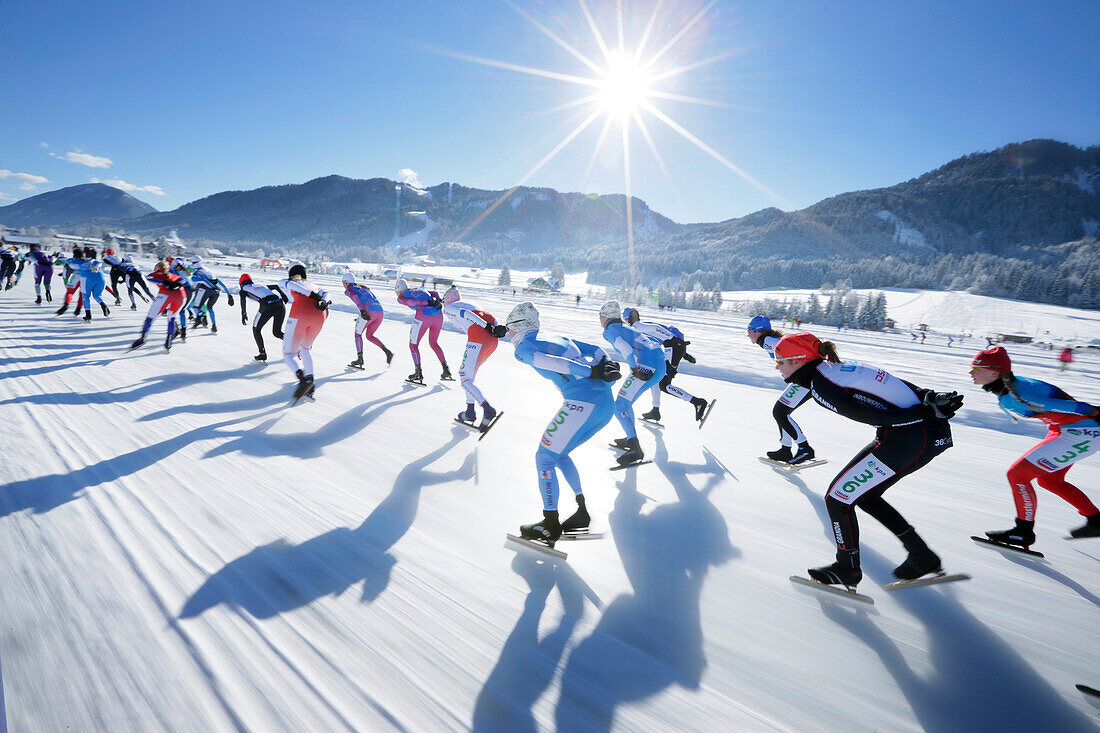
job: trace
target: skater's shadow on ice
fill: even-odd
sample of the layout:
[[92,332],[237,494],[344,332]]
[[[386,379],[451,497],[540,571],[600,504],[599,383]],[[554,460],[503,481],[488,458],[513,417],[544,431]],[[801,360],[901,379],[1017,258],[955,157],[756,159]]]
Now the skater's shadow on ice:
[[[908,701],[919,727],[924,730],[1021,730],[1094,731],[1089,719],[1069,705],[1019,654],[969,612],[956,597],[957,588],[944,587],[900,590],[890,596],[926,628],[930,661],[923,676],[913,669],[901,648],[860,609],[822,597],[818,599],[826,617],[840,625],[876,653]],[[887,560],[873,551],[864,556],[864,568],[879,581],[893,580]]]
[[[583,614],[584,584],[568,564],[541,561],[520,550],[513,561],[511,568],[526,581],[530,589],[521,616],[506,641],[497,662],[477,697],[473,714],[472,730],[476,732],[498,731],[512,733],[534,732],[539,730],[531,710],[554,679],[561,657],[577,623]],[[558,588],[564,609],[557,626],[539,639],[539,623],[547,605],[548,598],[554,587]]]
[[[102,404],[107,405],[136,402],[146,397],[163,394],[168,391],[196,384],[217,383],[224,381],[259,376],[251,364],[235,368],[217,371],[191,373],[181,372],[150,377],[142,382],[142,386],[126,390],[114,389],[98,392],[79,392],[51,393],[28,395],[0,401],[0,405],[20,403],[28,403],[48,405],[69,405]],[[49,371],[73,365],[60,365],[45,369]]]
[[[430,394],[433,390],[420,390],[405,399],[395,400],[395,398],[411,393],[404,389],[383,397],[351,408],[314,431],[282,434],[274,434],[270,432],[280,418],[275,418],[249,430],[241,431],[235,439],[226,441],[207,452],[203,457],[209,458],[237,451],[256,457],[293,456],[305,459],[321,456],[325,447],[349,438],[362,431],[381,414],[390,408],[410,402]],[[288,396],[280,392],[277,402],[285,405]]]
[[1025,569],[1032,570],[1066,586],[1094,605],[1100,607],[1100,598],[1076,581],[1051,567],[1049,562],[1043,559],[1022,556],[1013,550],[998,550],[1005,558]]
[[[278,391],[265,395],[250,396],[235,400],[182,405],[168,408],[141,417],[136,420],[140,422],[157,420],[182,414],[211,414],[245,412],[277,405],[284,405],[291,399],[288,385],[283,385]],[[318,388],[327,382],[342,381],[353,381],[334,377],[324,377],[317,380]],[[373,379],[382,373],[376,373],[354,381],[365,381]],[[252,376],[261,376],[261,370],[257,370]]]
[[388,586],[396,559],[389,551],[410,529],[416,516],[422,488],[472,478],[476,453],[470,453],[458,469],[444,472],[427,471],[426,467],[441,458],[462,441],[466,429],[456,426],[448,443],[406,466],[398,475],[390,493],[357,529],[338,528],[296,545],[280,540],[254,549],[211,575],[186,602],[178,617],[182,619],[194,617],[222,603],[243,610],[257,618],[267,618],[303,606],[328,595],[339,596],[355,583],[363,581],[362,602],[373,602]]
[[[198,441],[237,436],[248,433],[240,430],[222,430],[240,424],[240,417],[223,422],[199,427],[154,444],[140,447],[126,453],[108,458],[72,471],[18,481],[0,487],[0,518],[30,508],[35,514],[47,512],[77,498],[81,492],[90,487],[113,482],[139,472],[170,457],[183,448]],[[262,418],[283,408],[276,409],[250,416],[249,419]]]
[[[40,354],[23,357],[9,357],[0,359],[0,366],[28,362],[41,363],[45,361],[64,361],[67,366],[80,366],[72,361],[80,357],[101,352],[111,347],[120,347],[130,342],[124,341],[117,342],[101,343],[94,347],[80,349],[54,354]],[[34,343],[33,349],[51,348],[71,348],[74,344],[42,344]]]
[[[700,614],[700,597],[708,569],[741,555],[730,543],[725,519],[707,497],[722,481],[727,471],[709,458],[700,466],[669,461],[663,437],[658,434],[654,461],[676,492],[678,501],[659,505],[646,515],[641,510],[645,501],[636,488],[638,469],[632,469],[619,485],[619,493],[609,520],[613,538],[633,591],[619,596],[606,609],[593,633],[572,650],[563,674],[561,698],[556,711],[557,730],[611,730],[617,705],[650,697],[675,683],[691,690],[698,689],[706,663]],[[703,489],[695,489],[688,475],[701,473],[707,476]]]

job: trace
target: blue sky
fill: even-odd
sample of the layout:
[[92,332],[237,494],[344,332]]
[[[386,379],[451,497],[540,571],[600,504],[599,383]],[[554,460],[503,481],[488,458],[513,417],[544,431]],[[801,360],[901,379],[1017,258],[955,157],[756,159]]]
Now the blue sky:
[[[4,0],[0,38],[0,205],[52,189],[96,180],[114,183],[163,211],[223,190],[295,183],[334,173],[357,178],[396,177],[405,169],[427,186],[450,180],[478,188],[503,189],[521,181],[566,191],[620,193],[626,190],[619,122],[595,153],[605,117],[599,116],[541,169],[535,166],[594,110],[594,103],[550,112],[593,91],[590,87],[472,62],[474,57],[575,76],[594,74],[547,34],[553,34],[602,67],[604,61],[577,0],[373,2],[149,2],[137,4]],[[640,114],[666,169],[661,168],[634,124],[630,133],[631,192],[678,222],[724,220],[770,206],[802,208],[830,195],[902,182],[964,154],[1045,136],[1082,146],[1100,144],[1100,2],[757,2],[664,0],[641,58],[649,58],[702,10],[702,17],[651,66],[656,72],[719,59],[649,85],[655,91],[719,103],[718,107],[650,96],[653,106],[710,150],[705,152],[647,111]],[[624,2],[624,36],[632,49],[642,35],[655,2]],[[617,43],[615,2],[586,2],[612,50]]]

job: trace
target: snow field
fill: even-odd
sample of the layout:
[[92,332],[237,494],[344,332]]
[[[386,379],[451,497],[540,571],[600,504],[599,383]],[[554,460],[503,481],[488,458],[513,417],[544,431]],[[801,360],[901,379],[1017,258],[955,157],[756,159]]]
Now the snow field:
[[[744,319],[700,313],[649,314],[682,327],[699,365],[684,364],[677,385],[719,403],[703,431],[696,430],[689,406],[662,395],[665,430],[638,429],[651,465],[611,474],[616,421],[574,453],[595,527],[610,529],[604,541],[560,544],[570,560],[555,566],[505,545],[504,534],[540,516],[533,461],[540,434],[561,401],[557,391],[500,344],[477,378],[488,399],[507,414],[483,441],[451,420],[465,403],[458,382],[436,384],[438,363],[425,342],[420,346],[428,388],[406,386],[410,314],[381,283],[376,289],[388,313],[377,335],[397,354],[389,370],[376,347],[365,345],[366,372],[351,372],[353,311],[335,277],[319,277],[337,304],[314,348],[318,401],[288,408],[292,378],[268,332],[268,365],[250,363],[255,347],[236,310],[219,301],[219,335],[194,330],[166,356],[160,318],[143,349],[127,352],[145,314],[122,309],[89,324],[30,304],[29,287],[6,292],[0,302],[0,437],[7,448],[0,472],[0,661],[7,718],[12,730],[699,730],[1095,729],[1098,708],[1073,689],[1073,682],[1096,683],[1096,650],[1100,649],[1100,543],[1060,539],[1080,519],[1068,504],[1040,491],[1037,531],[1045,562],[975,545],[968,535],[1011,525],[1013,506],[1003,471],[1042,436],[1041,424],[1014,424],[968,379],[967,364],[978,346],[910,345],[907,336],[821,329],[846,358],[867,360],[922,386],[963,391],[968,401],[953,424],[956,447],[887,493],[953,572],[971,573],[969,582],[887,593],[880,589],[904,554],[899,544],[869,517],[862,520],[863,592],[876,597],[873,609],[799,588],[786,577],[830,560],[833,550],[821,499],[826,483],[874,433],[809,403],[794,414],[827,466],[782,476],[755,458],[777,444],[770,409],[783,384],[764,353],[744,339]],[[1054,352],[1011,348],[1019,373],[1055,382],[1079,399],[1100,402],[1100,358],[1081,351],[1072,371],[1058,374]],[[602,344],[594,300],[574,305],[538,299],[544,330]],[[463,296],[501,318],[521,299],[473,289]],[[1091,458],[1074,467],[1071,479],[1098,501],[1100,463]],[[440,340],[456,374],[464,337],[446,329]],[[563,481],[562,512],[574,506]]]

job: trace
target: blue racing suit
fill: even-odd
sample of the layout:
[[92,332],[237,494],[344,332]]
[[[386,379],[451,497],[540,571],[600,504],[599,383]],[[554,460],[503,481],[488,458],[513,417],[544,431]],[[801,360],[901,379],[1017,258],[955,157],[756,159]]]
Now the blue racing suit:
[[547,426],[536,454],[536,464],[539,486],[545,511],[556,511],[559,488],[556,468],[560,471],[576,495],[582,494],[579,474],[569,454],[572,450],[589,439],[610,421],[614,409],[610,385],[602,380],[591,378],[592,366],[607,356],[602,349],[590,344],[560,337],[539,338],[538,330],[534,329],[514,339],[516,359],[533,367],[539,374],[553,382],[564,398],[563,404]]
[[644,391],[660,384],[667,371],[663,343],[619,321],[610,321],[604,331],[604,337],[632,370],[622,385],[615,400],[615,415],[626,433],[627,438],[632,439],[637,437],[632,404]]

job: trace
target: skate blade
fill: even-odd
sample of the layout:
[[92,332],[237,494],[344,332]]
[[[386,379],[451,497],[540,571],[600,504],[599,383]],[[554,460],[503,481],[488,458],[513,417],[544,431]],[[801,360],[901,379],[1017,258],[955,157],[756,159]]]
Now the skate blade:
[[570,541],[592,540],[603,539],[605,532],[592,532],[587,530],[570,532],[564,531],[559,541],[563,540]]
[[468,428],[474,431],[479,431],[478,425],[474,423],[468,422],[455,418],[454,422],[458,424]]
[[950,574],[940,573],[940,574],[929,577],[898,581],[889,583],[883,586],[884,590],[891,591],[911,587],[941,583],[969,580],[971,576],[964,574]]
[[861,594],[854,590],[846,587],[838,587],[821,583],[815,580],[799,576],[790,576],[789,580],[794,583],[830,593],[854,600],[874,605],[875,601],[872,597]]
[[1086,694],[1097,697],[1100,697],[1100,690],[1093,688],[1083,684],[1076,684],[1075,688],[1079,691]]
[[403,380],[409,384],[422,387],[426,386],[425,382],[421,381],[417,381],[408,379]]
[[499,411],[489,423],[483,428],[478,428],[481,434],[479,438],[479,442],[484,439],[485,435],[491,430],[498,420],[502,417],[504,413],[503,411]]
[[507,536],[508,541],[523,548],[531,550],[547,556],[563,560],[567,559],[567,554],[542,543],[526,539],[509,533]]
[[645,460],[611,467],[609,470],[614,471],[624,470],[625,469],[652,463],[652,460]]
[[990,539],[971,535],[971,539],[977,542],[995,547],[1012,551],[1040,558],[1045,558],[1043,553],[1035,551],[1019,546],[1011,545],[994,541]]
[[698,424],[698,428],[701,430],[703,426],[709,417],[717,400],[713,398],[708,404],[704,413],[703,417],[699,420]]
[[346,368],[358,370],[362,371],[365,370],[365,366],[360,366],[352,364],[348,364]]
[[661,422],[647,419],[639,417],[638,422],[645,424],[645,425],[660,429],[664,429],[665,427]]

